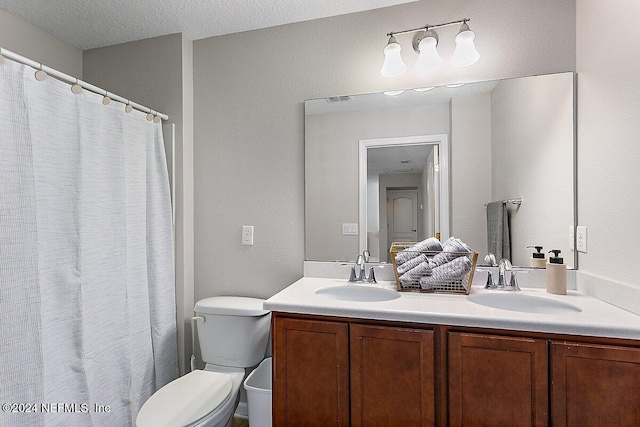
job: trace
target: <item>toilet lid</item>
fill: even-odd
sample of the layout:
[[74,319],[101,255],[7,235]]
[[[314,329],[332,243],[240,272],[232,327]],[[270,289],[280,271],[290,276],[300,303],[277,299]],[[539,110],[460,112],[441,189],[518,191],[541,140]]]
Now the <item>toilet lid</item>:
[[141,409],[136,420],[137,427],[168,427],[185,426],[191,424],[215,410],[226,401],[232,390],[232,381],[230,375],[211,371],[196,370],[171,382],[160,389],[147,400]]

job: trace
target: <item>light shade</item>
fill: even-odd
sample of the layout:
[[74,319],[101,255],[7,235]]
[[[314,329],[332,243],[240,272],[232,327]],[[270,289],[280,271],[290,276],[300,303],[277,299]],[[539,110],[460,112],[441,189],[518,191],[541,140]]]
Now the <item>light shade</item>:
[[388,43],[384,49],[384,53],[385,57],[383,65],[379,73],[385,77],[395,77],[401,75],[406,71],[407,67],[403,61],[401,55],[401,46],[396,42],[395,37],[391,36]]
[[415,66],[416,71],[423,73],[434,71],[442,65],[443,61],[436,48],[438,42],[437,37],[433,31],[427,31],[426,36],[420,40],[418,46],[419,56]]
[[471,31],[466,23],[463,23],[458,34],[455,38],[456,47],[450,62],[452,66],[461,67],[471,65],[478,61],[480,56],[474,45],[475,33]]

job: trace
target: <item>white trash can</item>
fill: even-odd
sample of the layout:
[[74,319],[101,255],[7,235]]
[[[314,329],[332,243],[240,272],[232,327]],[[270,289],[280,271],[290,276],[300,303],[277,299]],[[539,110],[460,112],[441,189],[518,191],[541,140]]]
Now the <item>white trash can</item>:
[[244,382],[244,387],[247,393],[248,415],[250,427],[272,427],[272,358],[265,358],[255,370],[251,372]]

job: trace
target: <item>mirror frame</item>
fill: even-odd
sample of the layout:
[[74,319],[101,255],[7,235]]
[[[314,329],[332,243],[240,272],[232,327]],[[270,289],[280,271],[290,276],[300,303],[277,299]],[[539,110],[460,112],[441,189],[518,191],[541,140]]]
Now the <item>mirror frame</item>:
[[[368,148],[374,148],[416,145],[438,145],[438,164],[439,168],[438,177],[438,193],[436,197],[438,209],[439,228],[440,238],[446,240],[449,236],[449,205],[450,201],[449,188],[449,146],[447,134],[429,135],[359,140],[359,245],[359,249],[361,253],[368,248],[367,241],[367,190]],[[442,209],[443,205],[448,209]]]

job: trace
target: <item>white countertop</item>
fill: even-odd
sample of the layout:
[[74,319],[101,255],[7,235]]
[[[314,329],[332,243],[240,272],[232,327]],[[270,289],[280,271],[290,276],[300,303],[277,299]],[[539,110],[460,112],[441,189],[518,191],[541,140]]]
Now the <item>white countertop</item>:
[[[492,308],[471,302],[466,295],[400,292],[400,297],[394,300],[375,302],[363,302],[335,300],[316,294],[316,290],[329,286],[348,285],[347,280],[308,277],[304,277],[265,301],[264,308],[273,311],[292,313],[407,322],[514,330],[575,335],[632,339],[640,339],[640,316],[579,292],[570,290],[566,295],[557,295],[549,294],[543,289],[523,288],[521,294],[551,299],[564,302],[580,308],[580,312],[565,314],[538,314]],[[489,292],[494,293],[505,291],[486,290],[481,286],[473,285],[470,295]],[[376,285],[364,285],[396,290],[395,282],[380,282]]]

